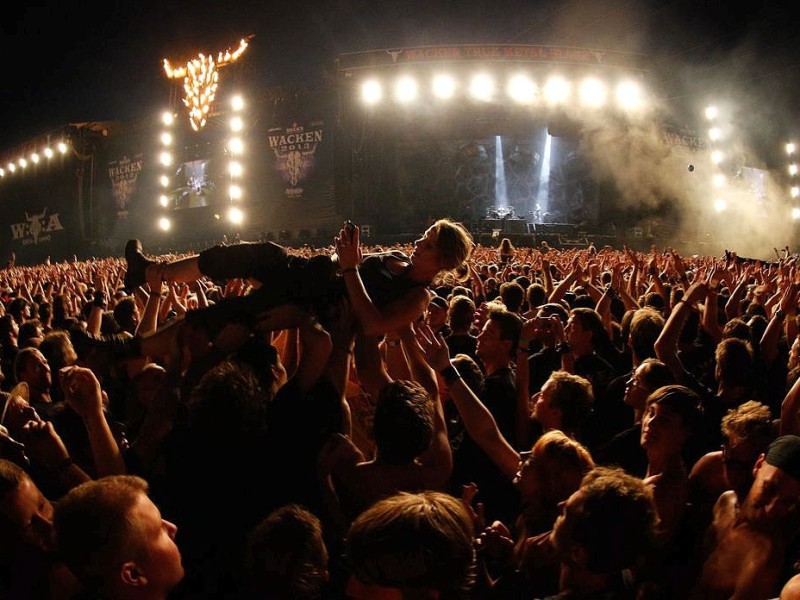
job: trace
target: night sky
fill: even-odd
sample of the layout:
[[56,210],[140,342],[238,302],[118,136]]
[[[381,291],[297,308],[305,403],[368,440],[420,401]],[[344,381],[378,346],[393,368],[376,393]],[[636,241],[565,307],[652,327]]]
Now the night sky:
[[149,112],[155,114],[169,102],[169,85],[161,69],[164,56],[181,63],[201,51],[212,52],[237,45],[240,38],[254,34],[246,59],[260,86],[313,80],[342,52],[421,45],[488,43],[549,44],[643,53],[654,61],[650,79],[664,89],[666,97],[689,105],[715,95],[736,98],[742,118],[740,126],[769,141],[799,132],[800,35],[790,29],[797,21],[793,2],[748,3],[737,8],[732,2],[533,1],[429,2],[346,0],[295,2],[254,1],[216,2],[107,3],[91,8],[85,3],[58,3],[48,0],[40,7],[10,6],[0,25],[6,78],[0,97],[0,154],[22,142],[70,122],[140,119]]

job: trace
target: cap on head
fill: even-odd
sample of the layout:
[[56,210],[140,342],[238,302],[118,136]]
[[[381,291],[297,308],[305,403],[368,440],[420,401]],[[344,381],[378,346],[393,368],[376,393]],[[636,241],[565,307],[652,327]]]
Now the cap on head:
[[771,443],[765,457],[765,461],[769,464],[780,469],[793,478],[800,481],[800,437],[793,435],[785,435],[777,438]]

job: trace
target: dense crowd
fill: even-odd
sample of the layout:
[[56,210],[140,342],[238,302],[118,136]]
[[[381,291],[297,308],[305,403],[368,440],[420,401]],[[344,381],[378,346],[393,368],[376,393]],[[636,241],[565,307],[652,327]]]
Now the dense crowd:
[[771,262],[742,258],[730,251],[718,256],[682,256],[673,249],[515,247],[505,238],[495,248],[477,244],[459,222],[437,220],[414,244],[366,248],[356,227],[344,226],[329,248],[285,248],[270,242],[221,244],[196,253],[151,256],[133,239],[120,257],[19,266],[10,261],[0,277],[0,598],[527,598],[763,598],[800,599],[800,346],[797,315],[800,295],[800,257],[785,250]]

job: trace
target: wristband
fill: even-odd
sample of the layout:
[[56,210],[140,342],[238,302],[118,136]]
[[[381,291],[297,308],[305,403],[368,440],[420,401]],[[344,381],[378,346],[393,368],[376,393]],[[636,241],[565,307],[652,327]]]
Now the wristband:
[[456,367],[451,364],[446,367],[439,372],[445,382],[449,385],[461,378],[461,377]]
[[349,267],[351,268],[346,268],[341,270],[341,273],[344,274],[358,271],[358,268],[356,267]]

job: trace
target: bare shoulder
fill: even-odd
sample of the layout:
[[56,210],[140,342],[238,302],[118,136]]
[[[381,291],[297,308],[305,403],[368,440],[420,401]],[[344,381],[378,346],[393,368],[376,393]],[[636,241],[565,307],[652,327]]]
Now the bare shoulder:
[[782,600],[800,600],[800,573],[790,578],[784,585],[781,591],[779,599]]

